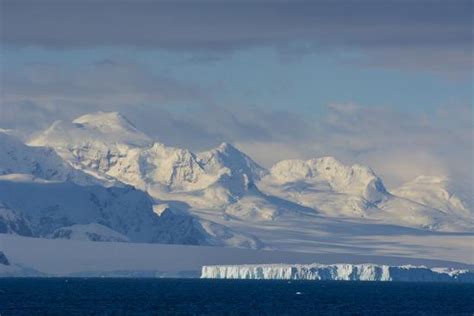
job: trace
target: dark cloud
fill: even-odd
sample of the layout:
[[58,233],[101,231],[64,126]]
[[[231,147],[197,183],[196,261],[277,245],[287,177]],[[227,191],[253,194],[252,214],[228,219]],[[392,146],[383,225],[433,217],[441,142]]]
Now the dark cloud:
[[[410,1],[406,0],[292,1],[161,1],[139,0],[135,1],[85,0],[1,0],[2,13],[1,32],[3,43],[18,46],[36,45],[57,48],[112,46],[126,46],[214,52],[230,51],[247,47],[271,45],[286,51],[290,43],[305,42],[304,51],[310,51],[339,48],[359,49],[374,56],[373,64],[386,66],[399,65],[396,56],[402,55],[401,65],[416,66],[420,60],[423,68],[429,68],[436,64],[454,63],[454,71],[465,71],[466,66],[472,66],[472,0],[443,1],[429,0]],[[371,59],[366,62],[372,64]]]

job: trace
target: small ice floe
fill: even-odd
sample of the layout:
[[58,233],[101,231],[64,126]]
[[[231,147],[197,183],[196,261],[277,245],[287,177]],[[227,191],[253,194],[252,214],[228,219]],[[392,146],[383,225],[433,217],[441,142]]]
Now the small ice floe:
[[296,295],[303,295],[304,293],[303,292],[299,292],[299,291],[294,294]]

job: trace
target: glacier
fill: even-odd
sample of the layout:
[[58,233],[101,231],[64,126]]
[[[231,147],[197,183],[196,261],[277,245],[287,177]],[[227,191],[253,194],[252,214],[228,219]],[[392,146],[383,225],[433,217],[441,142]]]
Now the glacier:
[[315,264],[298,265],[282,264],[236,265],[224,265],[202,266],[201,278],[208,279],[247,279],[270,280],[313,280],[318,281],[323,280],[346,281],[394,281],[417,282],[465,282],[474,283],[474,271],[463,269],[441,268],[429,268],[425,266],[404,265],[400,266],[395,266],[371,264]]

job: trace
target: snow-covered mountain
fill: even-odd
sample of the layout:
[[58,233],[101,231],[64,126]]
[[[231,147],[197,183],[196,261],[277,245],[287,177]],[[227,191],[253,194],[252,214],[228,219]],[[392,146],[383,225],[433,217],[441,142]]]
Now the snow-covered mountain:
[[[408,226],[423,227],[430,230],[449,231],[463,231],[470,232],[474,230],[474,214],[472,210],[472,197],[462,189],[457,188],[450,179],[445,177],[419,176],[413,180],[404,184],[398,188],[392,190],[393,196],[379,205],[379,208],[385,212],[384,217],[389,218],[391,222]],[[376,214],[378,218],[383,219],[382,215]]]
[[338,216],[343,215],[347,216],[364,217],[368,208],[376,207],[376,204],[390,197],[381,180],[370,168],[360,165],[346,166],[333,157],[323,157],[323,158],[307,160],[284,160],[274,165],[271,169],[269,175],[262,179],[259,185],[263,190],[305,206],[317,209],[331,216]]
[[[34,146],[27,146],[14,137],[0,132],[0,144],[2,149],[0,153],[0,233],[4,233],[52,238],[85,239],[96,241],[126,241],[210,245],[225,245],[261,248],[261,243],[253,237],[238,233],[214,223],[200,220],[190,214],[167,211],[160,214],[154,213],[153,206],[155,202],[144,192],[122,183],[117,179],[105,175],[98,177],[89,169],[74,165],[60,157],[53,148]],[[128,122],[119,115],[117,119],[122,125]],[[118,129],[104,126],[105,131]],[[108,143],[102,142],[103,147]],[[137,138],[143,140],[145,136]],[[132,127],[127,128],[134,132]],[[133,137],[128,137],[129,142]]]
[[462,215],[470,216],[472,207],[473,192],[468,189],[466,190],[457,187],[455,183],[449,177],[418,176],[413,180],[393,190],[394,194],[418,203],[423,204],[442,211],[453,216]]
[[[123,159],[134,155],[131,149],[141,146],[146,146],[152,143],[151,139],[136,129],[128,120],[118,113],[100,113],[88,114],[80,117],[71,122],[57,121],[44,131],[32,137],[27,145],[39,147],[52,147],[63,158],[76,168],[89,172],[97,178],[103,179],[107,179],[107,173],[111,173],[115,178],[119,178],[115,169],[120,167],[116,166]],[[135,173],[139,170],[130,170],[131,173]]]
[[29,174],[35,177],[47,180],[68,181],[72,181],[79,184],[97,184],[101,182],[99,179],[88,175],[83,171],[74,169],[70,164],[59,156],[54,149],[45,147],[31,147],[24,144],[16,137],[0,132],[0,175],[15,174]]
[[321,191],[349,194],[350,195],[359,196],[372,203],[376,203],[386,198],[387,192],[381,180],[370,168],[360,165],[346,166],[333,157],[324,157],[317,159],[313,159],[305,161],[299,160],[285,160],[278,163],[273,166],[270,174],[274,181],[280,185],[303,184],[314,187]]
[[57,122],[45,131],[34,136],[28,144],[35,146],[52,146],[60,156],[76,168],[83,170],[102,179],[114,179],[148,192],[157,201],[182,201],[181,207],[199,216],[211,209],[215,212],[203,217],[207,220],[213,220],[213,216],[226,220],[233,217],[244,219],[272,220],[284,214],[322,214],[334,217],[365,218],[396,225],[419,227],[434,230],[470,230],[472,211],[469,204],[452,195],[441,193],[445,189],[430,189],[419,179],[389,193],[382,181],[370,168],[360,165],[347,166],[332,157],[326,157],[307,160],[287,160],[277,163],[268,171],[232,145],[225,143],[208,151],[195,153],[185,149],[173,148],[151,140],[120,114],[99,112],[82,116],[70,123]]
[[[85,146],[95,146],[101,143],[108,146],[114,144],[125,144],[131,146],[144,146],[153,142],[151,139],[140,131],[127,119],[119,113],[113,112],[98,112],[84,115],[75,119],[71,123],[62,121],[56,121],[48,128],[35,137],[31,142],[32,145],[43,146],[48,145],[57,148],[62,148],[65,150],[69,150],[73,148],[78,144]],[[66,145],[68,141],[72,141],[71,146]]]
[[370,168],[359,165],[346,166],[331,156],[308,160],[287,160],[279,162],[272,167],[268,176],[258,183],[263,190],[305,206],[315,208],[330,216],[337,216],[360,217],[397,225],[416,227],[432,230],[459,231],[470,231],[474,226],[474,220],[471,212],[464,202],[452,193],[448,192],[447,180],[441,180],[437,178],[421,176],[397,189],[388,192],[380,178]]
[[[206,152],[196,154],[188,150],[169,147],[157,142],[152,142],[150,138],[139,131],[126,119],[118,113],[106,113],[100,112],[81,116],[70,123],[58,121],[45,131],[34,136],[28,143],[32,146],[45,146],[54,148],[60,156],[79,169],[86,170],[100,178],[112,177],[141,189],[153,192],[158,196],[160,192],[191,192],[214,188],[213,196],[225,200],[241,195],[256,180],[263,176],[266,171],[247,156],[229,144],[224,143],[217,148]],[[226,188],[225,192],[219,192],[222,187]]]
[[50,181],[23,174],[0,175],[0,226],[2,232],[26,236],[101,241],[126,241],[156,243],[206,245],[227,245],[260,248],[258,240],[238,233],[214,223],[203,223],[193,216],[174,212],[168,209],[158,214],[154,212],[152,199],[144,192],[129,186],[117,187],[83,186],[70,182]]

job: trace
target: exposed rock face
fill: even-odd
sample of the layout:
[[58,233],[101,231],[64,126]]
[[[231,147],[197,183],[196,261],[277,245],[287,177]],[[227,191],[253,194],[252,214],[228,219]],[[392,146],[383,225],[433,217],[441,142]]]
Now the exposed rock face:
[[18,214],[0,201],[0,233],[8,234],[12,234],[24,236],[33,236],[29,223],[25,220],[21,214]]
[[0,252],[0,265],[4,265],[6,266],[10,265],[10,264],[5,254],[1,251]]

